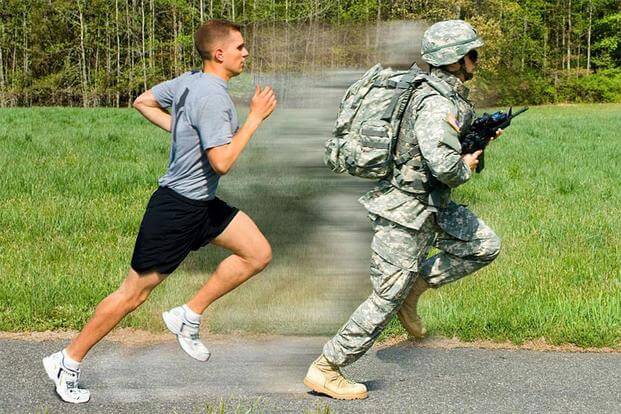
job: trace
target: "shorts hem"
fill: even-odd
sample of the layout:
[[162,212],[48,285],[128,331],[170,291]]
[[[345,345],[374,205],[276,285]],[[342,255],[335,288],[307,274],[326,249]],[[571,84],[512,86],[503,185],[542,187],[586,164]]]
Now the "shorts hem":
[[240,211],[238,208],[234,207],[231,206],[232,210],[229,215],[214,232],[215,234],[213,237],[208,240],[205,241],[207,242],[200,247],[202,247],[207,244],[209,243],[220,235],[225,231],[228,226],[239,212]]

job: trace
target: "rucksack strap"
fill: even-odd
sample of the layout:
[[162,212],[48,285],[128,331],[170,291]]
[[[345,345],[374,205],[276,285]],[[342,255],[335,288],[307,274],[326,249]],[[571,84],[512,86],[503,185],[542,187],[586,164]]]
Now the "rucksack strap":
[[404,164],[407,164],[414,167],[418,167],[422,166],[422,162],[415,157],[421,154],[418,145],[417,145],[405,152],[394,158],[394,161],[397,166],[400,166]]
[[[416,84],[414,89],[424,81],[439,94],[454,103],[457,96],[455,92],[448,87],[444,82],[432,75],[424,73],[419,73],[415,80]],[[422,154],[417,144],[407,151],[394,158],[394,162],[399,166],[406,164],[414,167],[418,167],[422,166],[421,162],[415,158]],[[429,97],[435,94],[429,94],[421,99],[421,101]],[[407,106],[407,102],[404,103],[403,110]]]
[[[392,81],[394,84],[395,92],[388,106],[382,115],[381,119],[385,121],[389,122],[393,119],[400,119],[404,112],[410,97],[413,92],[424,79],[420,74],[419,70],[414,70],[405,74],[398,82]],[[396,113],[397,108],[399,108]]]
[[383,79],[385,80],[380,79],[376,79],[373,83],[373,87],[377,87],[389,89],[395,89],[397,86],[397,82],[393,80],[389,79]]
[[424,77],[427,84],[435,90],[442,96],[454,102],[457,97],[457,93],[453,90],[450,87],[446,82],[430,74],[425,74],[420,77]]

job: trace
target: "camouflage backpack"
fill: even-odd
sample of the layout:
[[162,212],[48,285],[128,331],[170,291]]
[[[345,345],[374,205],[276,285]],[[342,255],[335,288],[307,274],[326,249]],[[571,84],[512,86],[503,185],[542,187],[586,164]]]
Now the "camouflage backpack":
[[378,63],[369,70],[347,90],[341,102],[332,137],[327,140],[325,147],[324,162],[333,172],[340,173],[345,171],[354,176],[372,179],[379,179],[387,176],[391,171],[394,148],[402,116],[413,92],[420,83],[426,79],[426,75],[415,64],[407,71],[395,71],[391,69],[385,69]]

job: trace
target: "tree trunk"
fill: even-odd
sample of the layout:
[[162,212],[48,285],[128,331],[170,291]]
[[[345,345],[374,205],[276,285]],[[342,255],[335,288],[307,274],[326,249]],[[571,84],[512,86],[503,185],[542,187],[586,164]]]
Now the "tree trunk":
[[566,61],[565,63],[566,57],[564,51],[566,44],[566,19],[565,15],[563,15],[562,22],[562,42],[561,44],[562,48],[560,52],[560,53],[562,57],[562,66],[561,64],[562,69],[566,69]]
[[155,64],[155,53],[154,49],[155,31],[155,13],[154,0],[150,0],[151,24],[149,36],[149,61],[151,70],[153,71]]
[[110,17],[109,13],[106,13],[106,22],[105,26],[106,34],[106,66],[105,87],[106,105],[109,106],[110,104],[110,92],[111,66],[111,59],[110,54],[111,48],[110,31],[109,29],[110,25],[109,23]]
[[132,26],[130,20],[129,1],[125,5],[126,28],[127,38],[127,56],[126,60],[128,64],[129,68],[129,72],[127,90],[127,106],[131,107],[133,99],[133,85],[134,63],[134,55],[132,47]]
[[[290,63],[291,53],[289,53],[289,49],[285,51],[285,63],[284,70],[286,73],[290,73]],[[287,21],[285,27],[285,47],[289,48],[290,44],[289,45],[290,27]]]
[[142,52],[141,56],[143,73],[143,83],[144,91],[148,90],[147,89],[147,82],[146,61],[146,52],[145,31],[145,27],[146,23],[145,18],[145,13],[144,0],[141,0],[141,28]]
[[[197,27],[198,27],[195,22],[195,11],[193,6],[192,9],[191,14],[190,29],[192,37],[192,45],[196,44],[195,43],[195,32]],[[196,53],[193,53],[193,51],[192,47],[190,47],[190,51],[191,65],[192,68],[196,68],[196,58],[195,60]],[[200,19],[200,14],[199,17],[199,25],[201,24]],[[194,5],[194,1],[192,1],[192,6]],[[200,5],[199,3],[199,7],[200,9]],[[243,33],[243,29],[242,27],[242,31]]]
[[337,26],[340,26],[340,16],[341,18],[340,9],[340,0],[337,0],[336,4],[337,14]]
[[589,22],[588,26],[587,47],[587,67],[586,65],[587,70],[591,70],[591,43],[592,21],[592,0],[589,0]]
[[381,27],[380,23],[381,21],[381,0],[377,0],[377,12],[376,16],[375,45],[375,49],[378,50],[379,46],[380,29]]
[[84,39],[85,35],[83,14],[82,9],[82,5],[80,0],[78,0],[77,3],[79,15],[80,31],[80,45],[81,57],[80,61],[81,63],[82,85],[82,91],[83,107],[88,107],[88,81],[86,69],[86,63],[85,44]]
[[[312,63],[311,67],[314,72],[317,66],[318,60],[317,45],[321,39],[320,40],[319,33],[319,23],[316,22],[312,25],[314,34],[312,38]],[[316,7],[316,19],[318,19],[318,14],[320,7],[319,0],[317,0]]]
[[[98,27],[97,30],[94,43],[95,45],[95,65],[94,69],[95,75],[94,74],[95,79],[97,78],[99,69],[99,44],[100,30]],[[89,77],[89,79],[93,79],[92,73]]]
[[23,52],[23,74],[24,80],[25,102],[28,107],[30,104],[30,95],[28,87],[30,86],[29,77],[29,54],[28,50],[29,46],[28,41],[28,33],[26,13],[27,12],[23,12],[22,38]]
[[[556,58],[556,53],[559,49],[559,31],[557,26],[556,29],[557,30],[553,30],[555,39],[554,46],[554,51],[553,58],[555,58],[554,64],[554,68],[558,70],[558,61]],[[554,24],[558,21],[555,19]],[[553,10],[555,11],[558,9],[556,8]],[[558,1],[557,3],[557,8],[558,6]]]
[[119,17],[118,0],[115,0],[115,20],[116,42],[117,49],[116,52],[116,79],[115,83],[116,97],[116,107],[118,108],[120,105],[120,92],[119,83],[121,75],[120,72],[120,64],[121,66],[120,56],[121,52],[120,47],[120,38]]
[[523,26],[523,32],[522,36],[523,36],[521,56],[521,67],[520,71],[523,72],[525,67],[526,44],[527,39],[527,35],[528,23],[526,14],[524,15]]
[[370,58],[370,43],[369,22],[369,12],[368,3],[365,3],[365,30],[364,28],[365,36],[365,47],[366,57],[365,66],[369,64],[368,63]]
[[276,32],[276,12],[274,0],[272,0],[272,29],[271,33],[270,42],[271,47],[270,52],[271,52],[269,62],[271,65],[269,70],[274,70],[276,62],[276,43],[277,39]]
[[543,39],[543,43],[544,41],[543,48],[543,60],[542,67],[545,72],[547,65],[547,54],[548,42],[549,32],[547,27],[544,28]]
[[[185,60],[183,44],[181,43],[180,42],[178,46],[179,50],[179,57],[180,69],[178,73],[179,73],[183,72],[185,65]],[[181,15],[179,16],[178,29],[178,35],[181,36],[183,35],[183,16]]]
[[[89,73],[89,79],[93,80],[94,77],[94,83],[96,87],[96,82],[98,77],[99,69],[99,35],[100,31],[98,27],[94,43],[96,48],[95,53],[95,60],[94,75],[91,73]],[[99,97],[99,93],[95,92],[91,100],[92,106],[100,106]]]
[[[17,48],[16,44],[13,48],[12,65],[12,74],[11,78],[14,83],[15,79],[16,66],[17,58],[17,54],[16,56]],[[15,24],[14,28],[14,32],[13,39],[18,39],[18,34],[17,27]]]
[[252,58],[252,64],[250,68],[250,72],[251,78],[255,79],[254,78],[255,65],[258,60],[255,54],[256,49],[255,48],[255,42],[257,29],[256,22],[256,0],[254,0],[252,8],[252,32],[251,49],[250,54]]
[[173,6],[173,40],[172,44],[173,48],[173,72],[174,76],[177,76],[177,61],[178,63],[177,48],[176,44],[177,38],[177,25],[176,8],[177,7]]
[[568,22],[567,43],[567,70],[569,71],[571,68],[571,33],[572,29],[571,12],[571,0],[569,0],[568,5]]

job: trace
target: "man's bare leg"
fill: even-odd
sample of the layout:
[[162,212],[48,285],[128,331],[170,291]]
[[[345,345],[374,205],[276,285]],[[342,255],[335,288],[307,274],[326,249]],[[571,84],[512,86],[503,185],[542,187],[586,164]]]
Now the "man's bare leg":
[[[201,314],[212,302],[235,288],[267,266],[271,259],[271,247],[254,222],[244,213],[240,211],[223,232],[212,243],[230,250],[233,254],[221,262],[208,281],[187,305],[196,313]],[[128,314],[137,308],[146,300],[153,288],[159,284],[166,276],[156,272],[140,275],[131,268],[128,275],[120,287],[106,298],[98,305],[92,318],[65,350],[71,359],[80,362],[94,345],[104,337]]]
[[186,305],[197,314],[202,314],[209,305],[222,296],[234,289],[267,266],[271,260],[271,248],[267,240],[250,217],[240,210],[231,222],[221,234],[211,242],[216,245],[230,250],[233,254],[221,262],[205,284]]
[[118,289],[101,301],[90,320],[78,335],[65,350],[68,356],[72,359],[79,362],[83,359],[90,349],[104,337],[128,314],[137,308],[146,300],[153,288],[159,284],[166,276],[156,272],[148,273],[140,275],[131,268],[126,278]]

